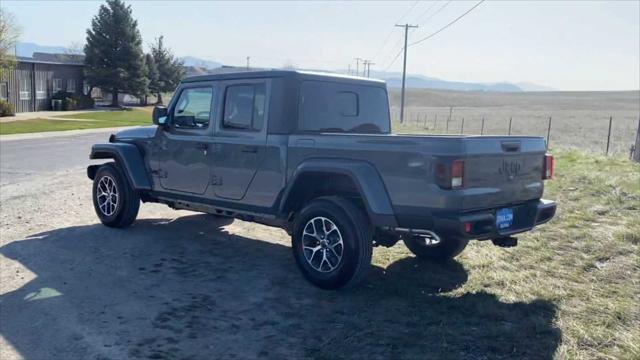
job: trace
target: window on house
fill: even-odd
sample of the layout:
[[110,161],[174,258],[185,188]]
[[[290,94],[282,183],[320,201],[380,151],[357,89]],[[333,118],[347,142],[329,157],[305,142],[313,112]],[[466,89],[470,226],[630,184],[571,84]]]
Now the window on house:
[[0,82],[0,100],[7,100],[8,98],[8,86],[7,82]]
[[90,87],[87,81],[85,80],[83,80],[83,94],[86,95],[90,95]]
[[75,79],[68,79],[67,82],[67,86],[66,91],[71,93],[75,93],[76,91],[76,84]]
[[41,77],[36,79],[36,99],[46,99],[47,92],[46,91],[46,78]]
[[22,77],[20,80],[20,84],[19,99],[22,100],[30,100],[31,98],[31,79],[28,77]]
[[264,120],[265,112],[266,92],[264,84],[253,84],[249,85],[233,85],[226,88],[225,105],[223,124],[223,128],[259,131],[262,129]]
[[54,78],[53,81],[53,92],[54,94],[62,90],[63,90],[62,85],[62,79],[56,78]]

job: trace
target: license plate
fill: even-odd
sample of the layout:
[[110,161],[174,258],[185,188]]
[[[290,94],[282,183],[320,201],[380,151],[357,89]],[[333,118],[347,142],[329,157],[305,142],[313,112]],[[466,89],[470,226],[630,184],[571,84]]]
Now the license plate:
[[505,208],[503,209],[499,209],[496,213],[496,225],[498,229],[505,229],[511,227],[513,222],[513,209],[509,208]]

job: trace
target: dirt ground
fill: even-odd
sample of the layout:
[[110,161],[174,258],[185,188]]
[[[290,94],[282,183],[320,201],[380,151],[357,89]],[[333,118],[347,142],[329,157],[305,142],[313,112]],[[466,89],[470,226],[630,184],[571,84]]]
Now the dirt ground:
[[[0,359],[99,359],[336,358],[388,359],[393,358],[466,358],[509,357],[552,358],[561,336],[552,324],[556,309],[550,301],[502,302],[495,295],[481,291],[453,297],[440,296],[465,284],[469,274],[458,260],[443,266],[418,262],[402,247],[375,250],[377,259],[395,259],[386,265],[374,264],[364,285],[354,290],[333,292],[315,288],[304,281],[294,264],[287,235],[283,231],[259,225],[174,210],[155,204],[143,205],[136,225],[126,230],[111,229],[98,224],[90,202],[90,182],[82,172],[68,172],[3,186],[1,194],[0,294]],[[504,344],[495,338],[506,331],[517,333],[532,331],[539,335],[529,338],[507,334]]]

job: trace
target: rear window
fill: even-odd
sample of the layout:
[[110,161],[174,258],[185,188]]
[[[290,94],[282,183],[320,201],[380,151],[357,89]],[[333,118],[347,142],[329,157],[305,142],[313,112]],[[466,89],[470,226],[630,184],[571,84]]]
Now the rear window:
[[355,85],[318,81],[304,81],[301,85],[298,110],[299,130],[305,131],[326,132],[386,133],[390,133],[389,124],[389,116],[387,95],[385,90],[379,87],[362,85]]

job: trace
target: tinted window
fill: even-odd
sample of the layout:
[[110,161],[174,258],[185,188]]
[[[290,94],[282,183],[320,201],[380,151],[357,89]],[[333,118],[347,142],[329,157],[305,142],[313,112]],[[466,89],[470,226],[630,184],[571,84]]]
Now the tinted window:
[[211,87],[204,87],[202,88],[187,88],[182,91],[174,109],[173,118],[172,120],[175,127],[182,128],[204,128],[208,127],[210,116],[212,97],[213,99],[213,91]]
[[304,81],[301,86],[299,102],[299,129],[306,131],[342,132],[375,133],[390,133],[389,122],[388,102],[386,92],[383,88],[373,86],[344,84],[340,83],[313,81]]
[[248,85],[236,85],[228,86],[226,91],[223,124],[223,128],[250,130],[258,131],[262,129],[264,121],[265,113],[266,93],[264,84],[250,84]]

